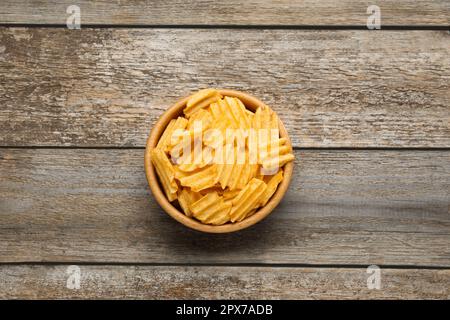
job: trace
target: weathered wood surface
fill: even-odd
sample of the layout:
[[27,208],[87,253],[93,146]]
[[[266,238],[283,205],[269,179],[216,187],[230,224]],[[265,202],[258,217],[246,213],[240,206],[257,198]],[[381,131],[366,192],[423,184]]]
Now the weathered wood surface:
[[2,148],[0,154],[0,262],[58,262],[195,263],[274,263],[439,266],[450,266],[450,151],[313,151],[296,151],[297,160],[292,185],[281,205],[266,219],[250,229],[232,234],[216,235],[202,234],[188,229],[172,219],[159,208],[149,193],[143,169],[143,150],[39,149],[12,149]]
[[248,91],[274,107],[287,125],[294,147],[450,147],[450,34],[446,31],[389,31],[381,32],[341,30],[302,30],[156,29],[87,29],[71,31],[60,28],[0,28],[0,146],[143,146],[154,121],[169,106],[179,98],[199,88],[218,87]]
[[324,0],[316,1],[298,0],[294,1],[290,0],[215,1],[207,0],[175,0],[157,1],[153,0],[115,1],[101,0],[94,1],[80,0],[75,2],[70,0],[2,0],[0,7],[0,23],[65,24],[68,16],[66,10],[69,5],[77,4],[81,9],[81,24],[148,25],[317,25],[333,26],[337,25],[354,26],[366,26],[368,5],[377,4],[381,10],[381,19],[382,25],[436,26],[436,25],[450,25],[450,6],[447,0],[389,0],[370,2],[363,0]]
[[0,299],[10,298],[41,299],[64,299],[71,298],[94,299],[108,298],[115,299],[131,298],[144,299],[448,299],[450,295],[450,270],[411,270],[381,269],[381,288],[369,290],[367,286],[368,275],[365,268],[296,268],[262,267],[203,267],[159,266],[98,266],[84,265],[80,266],[80,288],[76,290],[67,288],[68,274],[66,265],[45,266],[25,265],[3,266],[0,269]]

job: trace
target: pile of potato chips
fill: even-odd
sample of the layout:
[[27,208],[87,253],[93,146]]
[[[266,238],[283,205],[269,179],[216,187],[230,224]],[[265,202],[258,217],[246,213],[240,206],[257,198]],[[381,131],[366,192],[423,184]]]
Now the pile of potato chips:
[[277,116],[268,106],[260,107],[254,112],[247,109],[240,99],[235,97],[223,96],[215,89],[205,89],[196,93],[189,98],[183,112],[185,116],[171,120],[155,148],[151,150],[151,159],[158,174],[162,186],[169,201],[177,200],[180,207],[188,217],[192,217],[206,224],[219,225],[241,221],[255,213],[257,209],[265,205],[275,192],[283,177],[283,166],[294,159],[291,148],[286,139],[279,137],[279,121]]

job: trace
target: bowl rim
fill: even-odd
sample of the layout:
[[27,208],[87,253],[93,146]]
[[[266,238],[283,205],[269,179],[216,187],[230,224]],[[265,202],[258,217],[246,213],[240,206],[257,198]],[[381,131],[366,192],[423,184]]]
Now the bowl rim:
[[[265,206],[259,209],[251,216],[239,222],[226,224],[217,226],[204,224],[194,219],[187,216],[173,205],[167,198],[161,187],[153,165],[150,159],[150,152],[156,145],[165,128],[170,120],[182,114],[182,110],[186,104],[190,96],[187,96],[174,104],[162,114],[154,125],[147,140],[144,158],[144,165],[147,181],[154,197],[163,210],[169,215],[177,221],[190,228],[199,231],[209,233],[226,233],[233,232],[247,228],[262,220],[270,214],[280,202],[286,193],[292,177],[294,161],[289,162],[283,166],[284,172],[282,181],[275,192]],[[218,89],[219,93],[224,96],[238,97],[250,111],[255,111],[258,106],[268,106],[255,97],[240,91],[224,89]],[[292,147],[290,139],[286,130],[281,120],[279,120],[279,125],[280,137],[285,137],[292,152]]]

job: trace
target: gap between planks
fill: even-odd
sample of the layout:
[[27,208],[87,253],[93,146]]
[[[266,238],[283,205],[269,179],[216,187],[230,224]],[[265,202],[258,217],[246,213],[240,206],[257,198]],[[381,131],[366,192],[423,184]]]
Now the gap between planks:
[[[450,25],[382,25],[380,29],[368,29],[367,26],[359,25],[268,25],[231,25],[215,24],[203,25],[199,24],[177,25],[173,25],[169,24],[165,25],[156,25],[148,24],[144,25],[128,24],[124,24],[120,25],[116,24],[82,24],[81,29],[89,28],[90,29],[173,29],[230,29],[245,30],[249,29],[272,30],[362,30],[371,31],[408,30],[437,30],[450,30]],[[32,23],[0,23],[0,27],[15,28],[67,28],[66,24],[46,24]]]
[[[234,268],[232,267],[255,268],[290,268],[333,269],[345,268],[346,269],[360,269],[367,268],[370,264],[316,264],[294,263],[159,263],[137,262],[107,262],[63,261],[19,261],[17,262],[0,262],[0,266],[66,266],[70,265],[87,266],[125,266],[160,267],[227,267]],[[415,265],[390,265],[378,264],[376,265],[382,269],[409,270],[450,270],[450,266]]]

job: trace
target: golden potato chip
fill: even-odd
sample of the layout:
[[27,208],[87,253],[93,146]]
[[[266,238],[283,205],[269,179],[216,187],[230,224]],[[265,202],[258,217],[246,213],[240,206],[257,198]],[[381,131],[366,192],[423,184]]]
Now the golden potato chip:
[[195,173],[199,172],[202,169],[196,169],[192,171],[183,171],[179,169],[179,166],[175,166],[174,169],[175,170],[174,173],[175,178],[179,181],[181,179],[185,177],[187,177],[194,174]]
[[177,198],[177,194],[178,186],[175,180],[175,171],[170,161],[167,157],[165,153],[160,149],[155,148],[151,152],[151,160],[154,165],[160,179],[161,185],[162,185],[168,199],[171,201],[175,200]]
[[[223,130],[227,124],[225,122],[225,125],[222,129],[221,124],[220,124],[215,127],[204,132],[203,137],[203,143],[206,149],[208,147],[212,149],[216,149],[220,146],[223,146],[224,142],[223,136]],[[222,123],[224,122],[219,121]]]
[[193,152],[188,156],[183,157],[179,158],[176,164],[177,164],[177,168],[181,171],[186,172],[191,172],[204,167],[212,163],[214,159],[214,154],[210,153],[207,149],[203,148],[205,149],[201,149],[201,155],[197,156],[202,158],[197,160],[199,161],[195,161],[195,156],[197,155]]
[[[206,223],[214,225],[221,225],[226,223],[230,221],[230,219],[231,203],[220,202],[220,203],[215,210],[213,216],[205,220],[205,224]],[[198,218],[201,219],[201,217]]]
[[209,166],[193,172],[193,174],[183,176],[179,178],[180,184],[186,187],[190,187],[192,191],[198,192],[204,189],[209,188],[214,186],[217,173],[217,165],[214,164]]
[[163,149],[162,146],[168,141],[170,141],[175,123],[177,120],[172,118],[163,133],[159,139],[158,143],[156,147],[157,148]]
[[218,102],[213,102],[215,103],[210,104],[209,109],[212,115],[215,120],[221,119],[223,118],[223,114],[219,105]]
[[231,190],[227,189],[223,192],[223,196],[224,200],[229,200],[235,198],[240,192],[240,190],[239,189]]
[[171,145],[173,133],[178,129],[185,129],[187,125],[188,121],[188,120],[182,117],[178,117],[176,120],[172,119],[169,123],[169,124],[160,139],[156,147],[156,148],[160,149],[164,151],[167,151],[167,147]]
[[213,118],[210,112],[205,109],[201,109],[196,112],[189,118],[187,126],[187,130],[194,130],[194,125],[195,121],[197,121],[201,122],[201,126],[202,132],[210,128]]
[[238,127],[242,129],[247,129],[251,128],[251,123],[246,112],[245,111],[245,107],[239,99],[226,96],[224,99],[226,102],[228,106],[231,111],[230,113]]
[[183,172],[188,172],[186,173],[192,172],[198,169],[200,169],[209,164],[203,162],[199,164],[192,163],[184,164],[180,164],[178,165],[178,169]]
[[187,216],[190,217],[192,216],[192,213],[190,209],[190,205],[191,205],[202,197],[203,196],[199,193],[191,191],[189,188],[182,188],[180,192],[180,190],[178,190],[178,201],[181,207]]
[[256,208],[254,209],[251,210],[251,212],[250,210],[246,216],[247,219],[249,217],[256,213],[258,209]]
[[282,181],[283,177],[283,171],[279,169],[278,173],[272,176],[268,179],[266,183],[267,187],[263,194],[260,201],[259,206],[263,206],[266,205],[269,200],[275,192],[277,190],[278,184]]
[[[251,164],[249,161],[249,154],[247,150],[246,152],[245,163],[241,165],[243,167],[242,170],[237,178],[238,180],[235,186],[235,188],[239,189],[243,189],[251,179],[255,177],[257,172],[256,172],[258,165],[256,164]],[[229,188],[233,188],[233,184],[231,184]],[[235,174],[233,171],[233,175]],[[238,172],[236,172],[237,176]]]
[[280,147],[274,146],[266,153],[262,155],[261,156],[261,162],[264,167],[264,163],[272,161],[276,161],[275,157],[278,157],[289,154],[291,153],[291,149],[290,146],[284,145]]
[[227,184],[230,190],[235,190],[237,187],[239,183],[242,176],[242,171],[244,170],[245,166],[245,164],[240,164],[236,163],[233,168],[232,173],[228,182],[228,184]]
[[254,115],[254,113],[253,112],[247,109],[245,109],[245,110],[247,114],[247,116],[250,122],[252,128],[253,121]]
[[235,159],[234,151],[230,150],[234,147],[231,145],[226,145],[223,151],[225,155],[223,159],[224,159],[224,163],[220,164],[217,164],[217,174],[215,182],[220,184],[223,190],[224,189],[229,185],[229,183],[230,179],[233,171]]
[[230,216],[231,204],[224,203],[223,198],[219,196],[217,192],[214,191],[204,196],[190,206],[190,210],[192,211],[194,217],[202,222],[206,224],[220,225],[230,221]]
[[240,172],[236,172],[236,181],[234,185],[234,188],[230,186],[230,189],[243,189],[246,185],[250,179],[249,179],[251,172],[251,165],[247,162],[244,164],[237,164],[237,166],[241,166],[242,168],[240,174],[237,174]]
[[260,201],[267,187],[265,183],[261,180],[253,178],[247,185],[244,189],[242,189],[238,196],[232,200],[232,208],[230,214],[232,222],[240,221],[244,219],[250,211],[254,209]]
[[277,116],[276,113],[271,110],[268,106],[263,106],[265,107],[259,107],[256,111],[253,117],[252,123],[252,127],[256,129],[279,129],[279,121]]
[[283,166],[287,163],[294,160],[295,156],[291,153],[288,154],[281,155],[279,156],[280,157],[267,159],[263,161],[262,166],[263,168],[268,170],[276,168],[279,168]]
[[270,129],[279,129],[279,120],[277,114],[271,110],[270,119]]
[[234,129],[238,129],[239,127],[239,121],[236,120],[232,113],[232,111],[226,100],[222,99],[217,102],[218,104],[221,115],[221,117],[225,118],[229,123],[229,127],[227,128]]
[[205,99],[218,94],[217,90],[215,89],[210,88],[206,89],[200,90],[194,94],[188,99],[187,104],[185,109],[192,107]]
[[215,102],[221,98],[221,96],[216,89],[206,89],[205,90],[201,90],[193,95],[191,97],[187,102],[187,104],[183,112],[189,119],[193,114],[202,109],[210,106],[210,104]]

